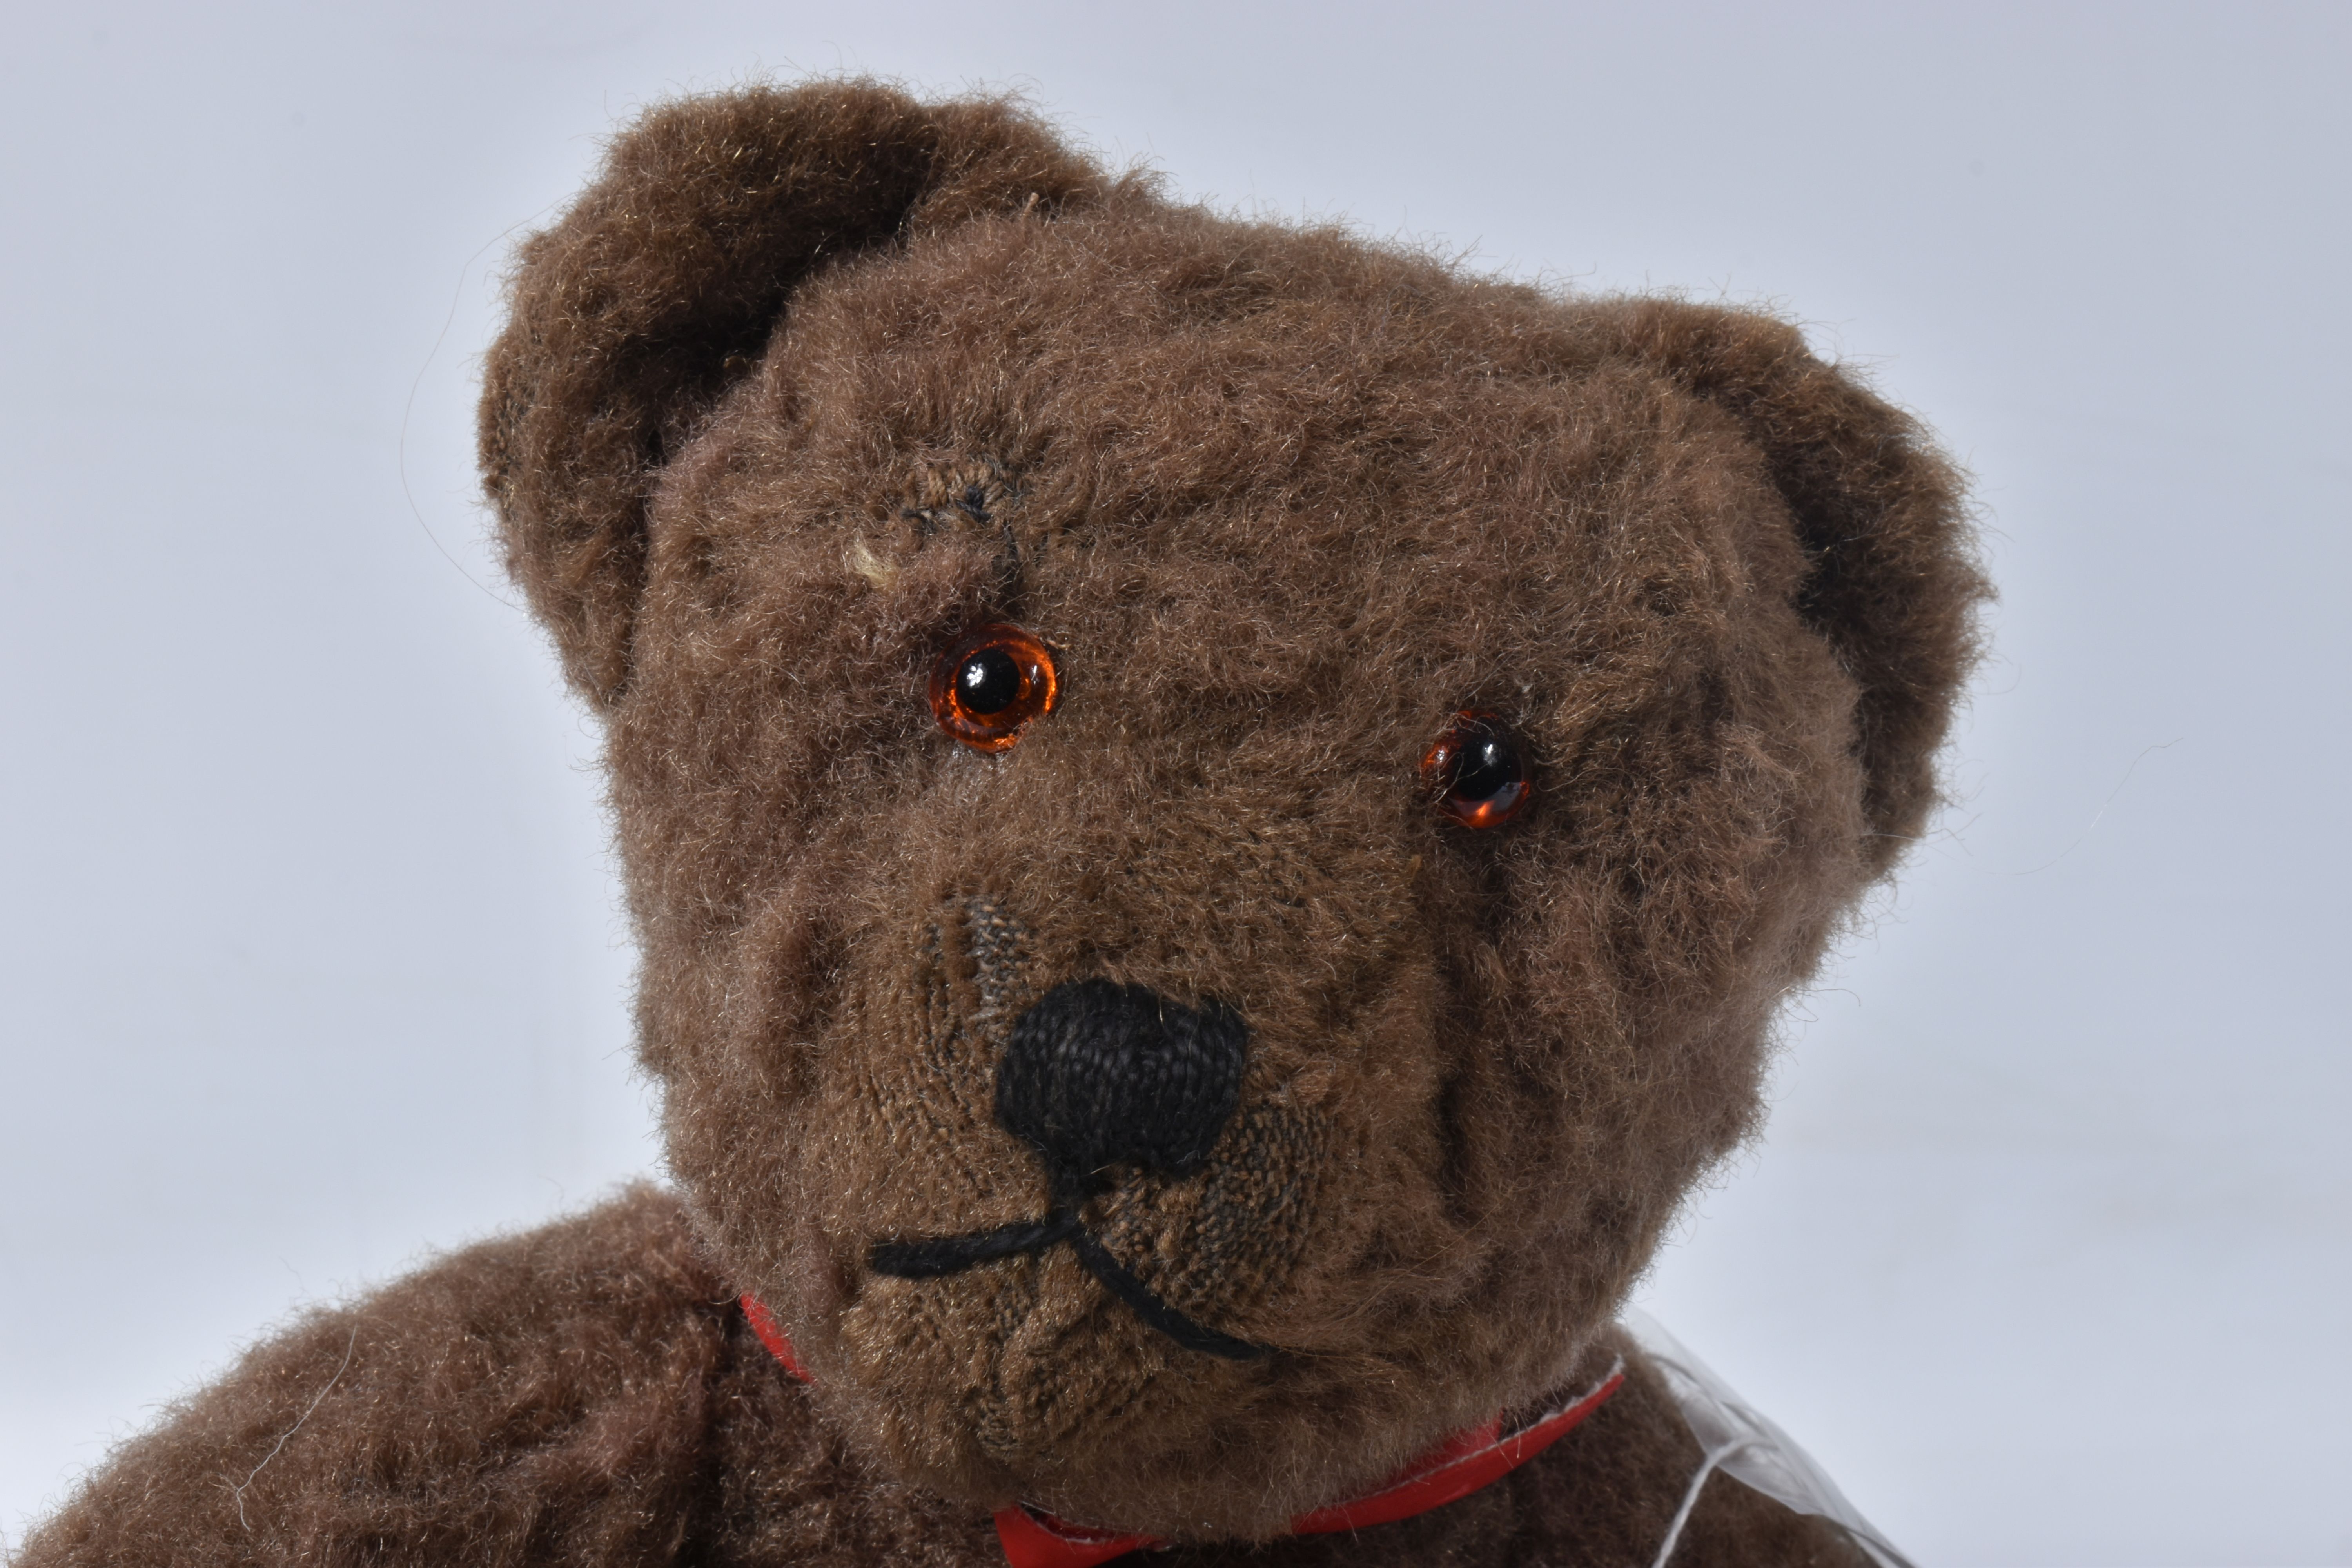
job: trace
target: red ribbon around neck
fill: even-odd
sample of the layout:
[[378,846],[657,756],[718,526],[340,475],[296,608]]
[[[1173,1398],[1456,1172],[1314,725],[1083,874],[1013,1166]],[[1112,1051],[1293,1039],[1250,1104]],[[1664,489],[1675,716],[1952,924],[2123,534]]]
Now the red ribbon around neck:
[[[1623,1365],[1621,1358],[1600,1382],[1570,1402],[1505,1436],[1500,1416],[1451,1437],[1370,1494],[1301,1515],[1289,1524],[1292,1534],[1317,1534],[1360,1529],[1412,1517],[1468,1496],[1531,1459],[1585,1419],[1623,1384]],[[993,1516],[1009,1568],[1088,1568],[1130,1552],[1168,1544],[1161,1537],[1093,1529],[1070,1523],[1022,1503]],[[748,1321],[764,1346],[793,1377],[812,1382],[772,1314],[757,1299],[746,1294],[740,1301]]]

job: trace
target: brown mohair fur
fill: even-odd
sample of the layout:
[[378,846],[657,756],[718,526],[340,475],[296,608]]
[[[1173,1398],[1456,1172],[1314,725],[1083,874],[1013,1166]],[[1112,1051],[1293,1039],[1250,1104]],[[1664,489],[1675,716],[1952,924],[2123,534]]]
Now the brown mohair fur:
[[[614,802],[643,956],[640,1026],[679,1187],[460,1258],[276,1342],[111,1466],[27,1551],[28,1562],[178,1560],[992,1561],[985,1515],[1018,1497],[1072,1519],[1173,1536],[1189,1563],[1240,1552],[1499,1409],[1530,1408],[1622,1348],[1610,1322],[1685,1193],[1752,1128],[1771,1013],[1924,818],[1980,593],[1954,473],[1916,426],[1766,316],[1665,299],[1562,299],[1330,229],[1238,223],[1105,174],[1005,102],[924,103],[863,83],[688,100],[646,116],[569,215],[525,247],[483,398],[483,464],[515,571],[608,732]],[[1247,1019],[1240,1103],[1197,1174],[1121,1172],[1083,1210],[1087,1229],[1170,1307],[1273,1353],[1241,1363],[1183,1348],[1111,1297],[1065,1246],[924,1280],[875,1274],[872,1246],[1034,1221],[1054,1199],[1036,1152],[996,1122],[990,1092],[1014,1018],[1055,984],[1097,975]],[[1252,1562],[1646,1562],[1697,1455],[1632,1352],[1630,1386],[1542,1459],[1459,1504],[1352,1537],[1281,1539]],[[1062,701],[994,756],[941,734],[922,696],[930,665],[961,631],[1017,622],[1055,650]],[[1531,761],[1534,804],[1507,826],[1473,832],[1433,812],[1416,764],[1463,708],[1498,714]],[[1718,1478],[1675,1562],[1851,1562],[1830,1531]],[[769,1303],[815,1382],[785,1380],[728,1303],[747,1289]]]

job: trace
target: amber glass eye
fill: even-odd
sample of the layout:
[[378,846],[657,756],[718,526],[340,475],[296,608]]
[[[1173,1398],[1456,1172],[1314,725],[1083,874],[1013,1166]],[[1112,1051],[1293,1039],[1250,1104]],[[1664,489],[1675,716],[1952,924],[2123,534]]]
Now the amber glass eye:
[[1521,812],[1533,793],[1524,759],[1513,737],[1496,716],[1478,710],[1460,710],[1423,758],[1420,775],[1439,812],[1470,828],[1489,828],[1507,823]]
[[1054,709],[1059,689],[1053,657],[1040,639],[1018,627],[995,623],[968,631],[934,664],[929,681],[929,701],[942,731],[976,750],[993,752],[1012,748],[1028,723]]

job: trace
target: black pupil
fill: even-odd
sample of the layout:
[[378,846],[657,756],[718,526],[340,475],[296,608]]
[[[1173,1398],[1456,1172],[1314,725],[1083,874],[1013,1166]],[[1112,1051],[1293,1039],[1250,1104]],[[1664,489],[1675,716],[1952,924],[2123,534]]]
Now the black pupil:
[[1519,781],[1519,763],[1515,752],[1505,739],[1493,735],[1474,736],[1463,749],[1452,788],[1454,795],[1467,801],[1484,801]]
[[990,647],[970,655],[958,670],[956,684],[961,704],[968,711],[983,716],[997,713],[1013,704],[1021,696],[1022,675],[1015,658],[1003,649]]

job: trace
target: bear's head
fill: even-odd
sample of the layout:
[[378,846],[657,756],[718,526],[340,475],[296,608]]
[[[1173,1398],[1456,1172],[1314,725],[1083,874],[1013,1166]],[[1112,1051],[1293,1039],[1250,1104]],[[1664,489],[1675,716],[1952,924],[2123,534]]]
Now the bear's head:
[[1552,1391],[1614,1312],[1687,1189],[1751,1129],[1770,1019],[1861,892],[1921,826],[1979,593],[1955,477],[1915,426],[1766,317],[1665,300],[1566,300],[1334,230],[1234,222],[1104,174],[1014,107],[831,83],[684,101],[645,115],[568,216],[524,247],[484,397],[484,466],[515,572],[608,731],[613,798],[640,943],[642,1058],[663,1089],[670,1164],[716,1256],[784,1325],[824,1407],[860,1449],[900,1477],[953,1498],[1188,1535],[1266,1535],[1476,1421]]

